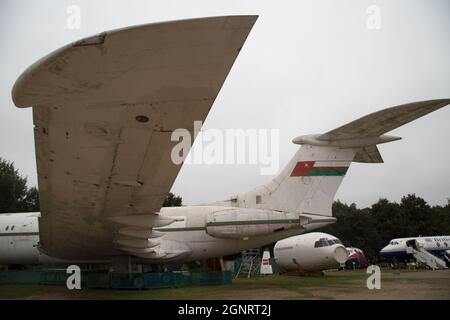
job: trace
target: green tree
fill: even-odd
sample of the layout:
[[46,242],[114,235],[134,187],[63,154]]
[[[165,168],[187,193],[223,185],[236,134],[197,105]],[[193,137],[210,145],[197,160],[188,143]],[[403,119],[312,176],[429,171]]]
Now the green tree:
[[178,196],[175,196],[173,193],[169,192],[166,196],[165,200],[163,204],[163,207],[173,207],[182,206],[182,197]]
[[424,199],[418,197],[414,194],[409,194],[409,195],[402,197],[400,205],[404,218],[403,222],[407,227],[407,233],[409,234],[404,236],[412,236],[414,237],[422,235],[423,236],[429,235],[430,229],[432,223],[432,219],[433,213],[431,208]]
[[339,238],[345,246],[351,246],[359,248],[363,250],[367,258],[374,261],[377,260],[379,248],[378,248],[381,240],[379,235],[374,227],[375,223],[373,216],[368,208],[362,209],[358,209],[353,202],[350,206],[348,205],[337,201],[333,203],[333,214],[337,219],[338,222],[325,228],[322,231],[333,235]]
[[29,188],[27,186],[27,179],[21,176],[15,167],[13,162],[0,158],[0,213],[27,212],[39,211],[38,191],[35,187]]
[[405,217],[404,213],[401,209],[399,204],[390,202],[386,199],[383,198],[378,200],[378,202],[372,205],[370,209],[371,214],[374,220],[374,225],[372,226],[376,231],[380,238],[381,244],[387,244],[391,239],[401,237],[407,237],[409,232],[408,227],[408,222]]

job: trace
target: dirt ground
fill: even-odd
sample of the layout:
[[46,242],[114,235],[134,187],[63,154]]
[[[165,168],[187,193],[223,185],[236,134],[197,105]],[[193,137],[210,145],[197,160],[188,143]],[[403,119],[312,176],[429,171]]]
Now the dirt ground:
[[391,270],[382,270],[381,275],[381,289],[369,290],[365,284],[369,275],[363,270],[351,271],[329,272],[324,276],[312,276],[306,277],[277,275],[269,276],[259,276],[248,279],[234,279],[232,285],[212,286],[199,286],[169,289],[137,290],[111,290],[91,289],[69,290],[63,286],[33,285],[0,285],[0,299],[140,299],[162,299],[177,300],[192,299],[239,300],[256,299],[260,300],[293,299],[336,299],[340,300],[383,299],[425,299],[450,300],[450,270],[432,271],[402,271],[396,274]]
[[390,299],[399,299],[442,300],[450,300],[450,270],[437,270],[435,271],[401,272],[398,274],[391,272],[386,272],[382,273],[380,290],[369,290],[366,288],[358,288],[353,292],[345,292],[335,291],[333,295],[335,299]]

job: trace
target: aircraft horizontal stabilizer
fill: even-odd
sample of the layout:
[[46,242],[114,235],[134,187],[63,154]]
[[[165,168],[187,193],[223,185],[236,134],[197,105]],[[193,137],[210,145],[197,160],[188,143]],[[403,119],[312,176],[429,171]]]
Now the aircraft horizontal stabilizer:
[[388,132],[438,109],[450,104],[450,99],[438,99],[411,103],[388,108],[367,115],[338,128],[330,131],[317,137],[318,140],[328,141],[336,140],[359,139],[373,137],[378,137]]
[[333,147],[355,149],[357,162],[376,163],[384,162],[375,145],[395,141],[402,138],[384,134],[405,124],[450,104],[450,99],[440,99],[411,103],[397,106],[381,110],[367,115],[338,128],[330,131],[324,134],[316,134],[299,136],[293,139],[293,143],[324,147]]

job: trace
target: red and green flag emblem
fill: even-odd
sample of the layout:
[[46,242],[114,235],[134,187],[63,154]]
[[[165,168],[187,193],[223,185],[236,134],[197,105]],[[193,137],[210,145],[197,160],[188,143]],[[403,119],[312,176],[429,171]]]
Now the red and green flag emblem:
[[[292,177],[301,176],[344,176],[349,168],[349,161],[346,160],[344,161],[346,165],[342,164],[336,165],[327,165],[326,161],[299,161],[294,168],[290,176]],[[332,163],[336,163],[341,161],[334,161],[333,159]]]

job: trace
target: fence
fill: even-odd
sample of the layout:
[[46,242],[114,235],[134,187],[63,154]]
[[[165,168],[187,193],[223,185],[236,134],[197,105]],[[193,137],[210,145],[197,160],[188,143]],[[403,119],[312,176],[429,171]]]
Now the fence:
[[[231,284],[232,280],[232,272],[228,271],[222,272],[194,272],[176,271],[160,273],[136,273],[124,274],[101,272],[81,271],[81,284],[83,288],[100,288],[123,289],[145,289],[168,288],[184,287],[194,285],[218,285]],[[65,285],[69,274],[64,270],[10,270],[6,271],[0,271],[0,284],[17,284],[40,285]]]

